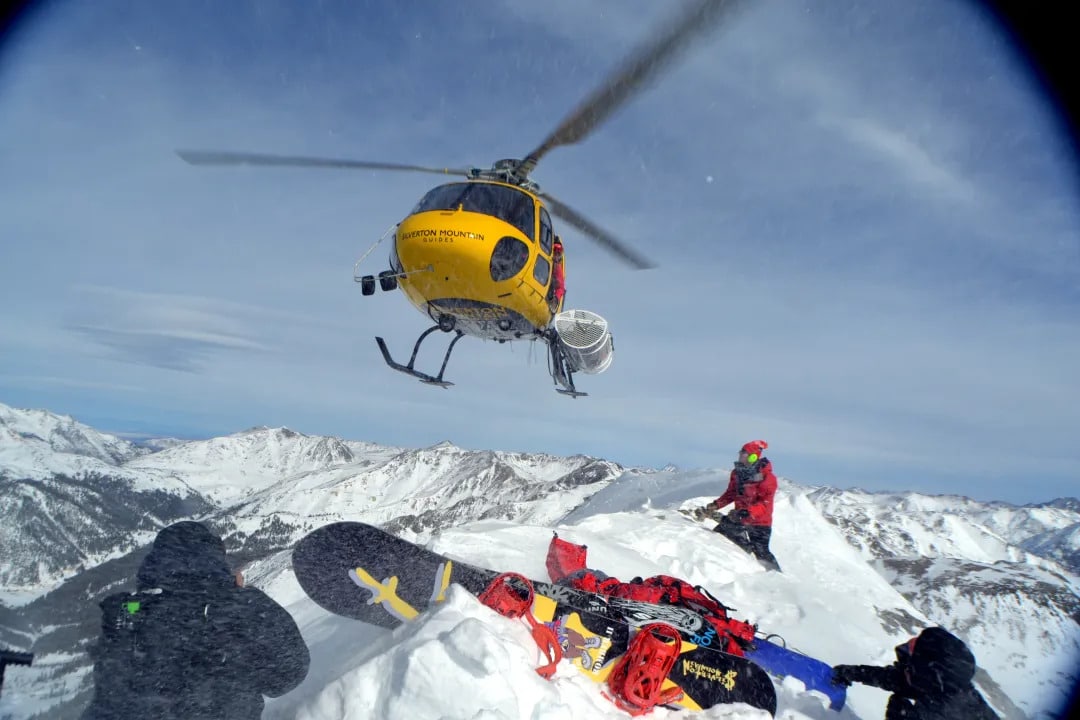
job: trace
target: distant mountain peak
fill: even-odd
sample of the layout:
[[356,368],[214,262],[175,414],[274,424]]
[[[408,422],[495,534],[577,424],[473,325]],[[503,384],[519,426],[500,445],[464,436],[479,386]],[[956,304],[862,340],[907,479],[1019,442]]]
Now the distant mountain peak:
[[227,435],[226,437],[239,437],[249,435],[264,434],[274,430],[268,426],[263,425],[261,426],[253,426]]
[[[9,463],[16,465],[33,464],[33,460],[26,460],[45,451],[45,447],[53,453],[90,458],[115,466],[150,451],[113,434],[101,432],[68,416],[37,409],[17,409],[0,403],[0,447]],[[8,463],[0,462],[0,470]]]
[[1073,497],[1062,497],[1051,500],[1049,502],[1030,504],[1023,506],[1032,508],[1045,507],[1055,508],[1069,510],[1075,512],[1080,513],[1080,499]]

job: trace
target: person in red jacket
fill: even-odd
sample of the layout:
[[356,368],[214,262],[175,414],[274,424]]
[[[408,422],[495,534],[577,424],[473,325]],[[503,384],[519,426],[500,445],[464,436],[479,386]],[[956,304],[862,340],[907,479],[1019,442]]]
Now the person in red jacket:
[[779,564],[769,548],[770,543],[774,496],[777,489],[777,479],[772,470],[771,462],[762,454],[769,444],[763,440],[754,440],[743,445],[731,474],[727,490],[713,502],[694,512],[698,519],[712,515],[729,504],[734,503],[735,509],[727,515],[720,516],[715,530],[755,556],[768,569],[780,571]]

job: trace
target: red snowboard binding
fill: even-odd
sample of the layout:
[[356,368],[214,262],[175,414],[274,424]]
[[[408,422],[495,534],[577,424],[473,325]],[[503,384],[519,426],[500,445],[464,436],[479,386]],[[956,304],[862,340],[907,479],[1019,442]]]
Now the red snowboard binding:
[[534,596],[534,590],[530,581],[522,575],[515,573],[503,573],[495,578],[479,597],[480,602],[507,618],[524,618],[531,629],[532,637],[549,661],[547,665],[537,668],[537,673],[548,680],[555,674],[557,663],[563,658],[562,648],[554,631],[548,626],[538,622],[531,612]]
[[682,640],[678,630],[664,623],[653,623],[643,627],[632,640],[626,652],[613,669],[608,681],[612,701],[619,707],[633,716],[645,715],[656,706],[677,701],[684,694],[677,686],[662,691],[662,686],[680,653]]

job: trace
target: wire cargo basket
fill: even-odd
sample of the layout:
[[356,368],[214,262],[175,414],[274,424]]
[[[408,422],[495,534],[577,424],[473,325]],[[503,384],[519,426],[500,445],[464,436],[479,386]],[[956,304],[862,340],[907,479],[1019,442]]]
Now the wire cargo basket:
[[574,371],[595,374],[605,371],[610,365],[613,359],[613,341],[606,319],[590,311],[573,309],[561,312],[554,318],[554,326],[566,356]]

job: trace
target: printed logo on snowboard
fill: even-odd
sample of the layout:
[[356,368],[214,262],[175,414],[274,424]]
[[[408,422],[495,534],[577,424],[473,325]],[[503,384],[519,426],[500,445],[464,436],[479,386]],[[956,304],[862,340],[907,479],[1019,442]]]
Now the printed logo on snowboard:
[[594,674],[600,672],[612,643],[611,637],[615,629],[613,625],[608,627],[605,636],[600,636],[585,628],[576,612],[559,616],[550,625],[555,632],[565,657],[575,662],[584,670]]
[[[401,621],[410,621],[418,615],[418,611],[402,598],[397,595],[398,577],[394,575],[380,582],[361,567],[349,571],[349,576],[355,584],[371,593],[368,604],[380,604],[387,613]],[[433,592],[428,604],[442,602],[445,597],[445,592],[450,583],[453,562],[447,561],[436,568]]]
[[682,671],[685,675],[705,679],[712,682],[716,682],[720,684],[730,691],[734,689],[736,685],[738,675],[738,671],[734,670],[730,670],[724,671],[718,668],[702,663],[686,659],[682,659],[681,664]]

